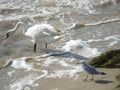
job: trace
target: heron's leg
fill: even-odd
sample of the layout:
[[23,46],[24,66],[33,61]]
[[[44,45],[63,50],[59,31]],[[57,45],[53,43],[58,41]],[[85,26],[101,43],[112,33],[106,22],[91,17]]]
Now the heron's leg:
[[88,76],[88,74],[84,80],[85,81],[87,81]]
[[36,52],[36,48],[37,44],[35,42],[34,47],[34,52]]
[[45,43],[45,48],[47,48],[47,43]]

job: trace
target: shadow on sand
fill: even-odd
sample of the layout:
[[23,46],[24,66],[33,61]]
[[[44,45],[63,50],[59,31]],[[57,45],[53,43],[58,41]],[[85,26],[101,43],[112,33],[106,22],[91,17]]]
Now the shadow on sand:
[[112,81],[106,80],[96,80],[95,83],[101,84],[105,84],[114,83]]

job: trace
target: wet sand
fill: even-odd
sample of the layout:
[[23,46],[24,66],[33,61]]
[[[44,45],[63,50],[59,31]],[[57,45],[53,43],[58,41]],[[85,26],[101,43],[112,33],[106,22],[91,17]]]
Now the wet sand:
[[[96,68],[100,71],[107,73],[107,75],[95,75],[94,77],[94,81],[92,81],[90,80],[91,76],[90,75],[87,81],[82,80],[86,77],[86,73],[82,72],[76,74],[72,77],[71,78],[68,73],[68,78],[66,75],[63,75],[63,77],[52,77],[54,78],[50,77],[49,79],[49,77],[46,76],[42,78],[37,80],[37,79],[35,81],[32,85],[26,84],[27,85],[23,86],[23,89],[17,89],[20,90],[116,90],[115,87],[120,83],[115,79],[116,75],[120,74],[120,69],[118,68]],[[33,74],[34,75],[39,75],[35,77],[37,78],[38,77],[42,74],[40,72],[28,71],[30,72],[23,71],[23,69],[18,70],[16,69],[13,70],[13,74],[14,73],[12,77],[8,77],[6,74],[6,72],[11,72],[13,68],[9,67],[5,67],[7,68],[0,69],[0,86],[4,86],[2,85],[8,86],[16,81],[16,84],[18,80],[18,84],[20,79],[21,79],[21,82],[26,76],[26,78],[28,77],[29,78],[29,76],[32,72]],[[48,76],[51,74],[51,69],[54,69],[49,67],[48,68],[50,69],[46,69],[48,72]],[[1,87],[2,89],[0,90],[18,90],[14,88],[15,89],[11,89],[9,88],[5,89],[5,87]],[[36,69],[42,69],[40,70],[44,69],[43,70],[46,68],[39,67],[37,68],[36,66]],[[53,68],[56,70],[57,68],[57,66]],[[2,66],[4,62],[1,62]],[[30,80],[32,80],[31,77]],[[29,80],[27,81],[30,82]],[[23,78],[21,78],[22,76]],[[14,79],[15,81],[13,81]]]
[[[106,75],[101,75],[103,76],[99,75],[95,76],[94,81],[88,80],[92,77],[88,77],[90,78],[86,81],[82,80],[85,78],[86,74],[83,72],[84,73],[79,73],[79,74],[78,78],[71,78],[73,79],[65,78],[63,77],[62,79],[52,78],[43,79],[39,81],[36,82],[39,82],[39,86],[36,88],[34,89],[37,90],[116,90],[115,87],[120,83],[115,79],[116,75],[118,75],[120,71],[120,69],[114,69],[102,68],[98,68],[98,70],[102,71],[108,74]],[[24,87],[27,88],[29,87]]]

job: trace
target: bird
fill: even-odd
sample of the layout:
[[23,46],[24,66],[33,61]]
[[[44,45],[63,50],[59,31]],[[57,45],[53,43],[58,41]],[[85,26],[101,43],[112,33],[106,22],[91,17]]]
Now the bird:
[[[28,37],[30,37],[32,42],[34,43],[34,47],[33,51],[36,52],[37,43],[40,42],[41,42],[45,43],[45,47],[47,48],[47,44],[52,43],[56,41],[61,39],[64,35],[60,35],[57,31],[57,30],[54,29],[54,27],[48,24],[37,24],[35,25],[34,25],[30,27],[25,31],[25,29],[23,29],[23,34]],[[16,32],[20,26],[25,24],[25,23],[21,21],[17,23],[14,28],[9,30],[6,32],[6,36],[5,39],[7,39],[8,38]]]
[[[86,63],[86,62],[82,60],[78,63],[76,64],[81,64],[81,66],[84,72],[87,72],[85,73],[92,75],[92,77],[91,80],[94,81],[94,76],[93,75],[106,75],[106,73],[102,72],[101,72],[97,70],[92,66]],[[84,78],[85,82],[88,78],[88,74],[85,79]]]

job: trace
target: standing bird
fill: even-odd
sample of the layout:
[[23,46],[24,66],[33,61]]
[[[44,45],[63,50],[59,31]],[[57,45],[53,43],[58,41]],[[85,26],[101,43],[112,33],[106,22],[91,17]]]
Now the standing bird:
[[[29,30],[25,31],[23,28],[23,34],[26,36],[30,37],[32,40],[30,41],[34,42],[34,49],[32,49],[36,52],[37,41],[38,42],[40,42],[45,43],[45,47],[47,48],[47,44],[52,43],[62,38],[63,36],[64,35],[59,35],[57,31],[53,28],[54,27],[48,24],[37,24],[39,25],[35,25],[27,29]],[[10,36],[14,34],[18,29],[20,26],[21,25],[25,24],[22,22],[18,22],[13,29],[12,29],[8,31],[7,31],[6,36],[5,40],[6,39]]]
[[[92,66],[87,64],[85,61],[81,60],[80,63],[77,64],[81,64],[81,66],[83,70],[84,71],[88,74],[92,75],[92,80],[91,78],[92,82],[94,79],[93,75],[106,75],[106,73],[98,71]],[[86,79],[83,79],[86,81],[88,77],[88,76],[87,74]]]

